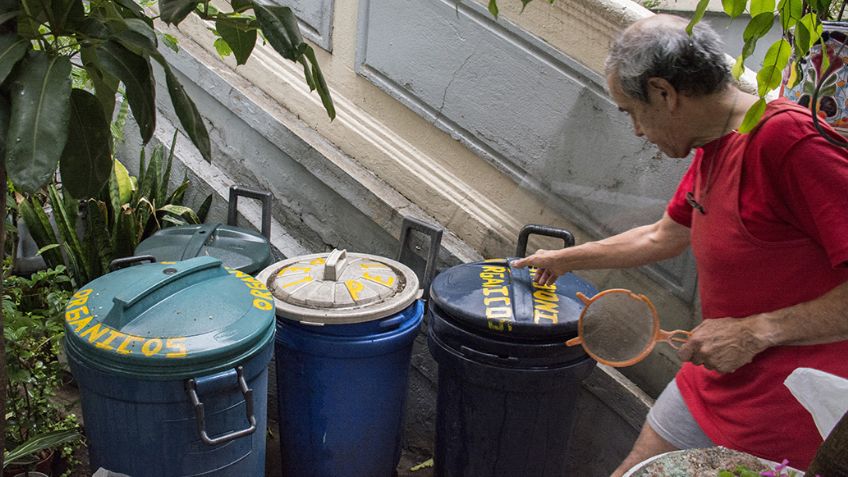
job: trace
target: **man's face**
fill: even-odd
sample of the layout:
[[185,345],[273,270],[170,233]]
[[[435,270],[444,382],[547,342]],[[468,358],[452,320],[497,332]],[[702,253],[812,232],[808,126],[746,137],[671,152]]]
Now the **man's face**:
[[634,133],[637,137],[643,137],[655,145],[667,156],[677,158],[685,157],[690,153],[691,145],[687,144],[684,136],[680,134],[683,130],[679,121],[673,118],[669,109],[662,90],[649,87],[648,102],[644,102],[626,95],[622,90],[615,74],[610,74],[607,78],[608,88],[613,101],[617,104],[620,110],[630,116],[633,123]]

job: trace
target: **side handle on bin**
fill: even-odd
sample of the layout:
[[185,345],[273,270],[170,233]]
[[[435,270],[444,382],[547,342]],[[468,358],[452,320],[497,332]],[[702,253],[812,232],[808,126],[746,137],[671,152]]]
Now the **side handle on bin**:
[[426,301],[429,295],[429,286],[435,274],[436,262],[442,238],[443,230],[416,219],[405,217],[403,219],[399,243],[400,243],[397,261],[408,266],[411,264],[412,258],[408,249],[408,243],[412,235],[410,231],[415,230],[429,236],[430,240],[429,252],[423,273],[420,277],[422,290],[424,290],[423,297]]
[[199,399],[197,389],[198,385],[198,381],[205,378],[191,379],[186,380],[186,389],[195,412],[197,423],[199,433],[202,441],[208,445],[217,445],[242,437],[252,434],[256,430],[257,422],[254,412],[253,389],[249,389],[243,374],[243,368],[240,366],[233,370],[211,377],[211,379],[222,379],[231,378],[234,373],[244,398],[246,406],[246,416],[249,423],[249,427],[241,430],[235,431],[212,438],[208,434],[206,430],[206,423],[204,409],[204,405]]
[[518,238],[516,250],[516,257],[525,257],[528,239],[531,234],[542,235],[562,239],[566,248],[574,245],[575,241],[573,235],[568,231],[564,229],[556,227],[532,224],[528,224],[523,227],[520,232]]
[[270,192],[251,189],[236,185],[230,187],[229,194],[227,225],[237,226],[237,209],[238,197],[242,196],[262,201],[262,217],[261,232],[263,236],[270,240],[271,222],[271,206],[272,196]]

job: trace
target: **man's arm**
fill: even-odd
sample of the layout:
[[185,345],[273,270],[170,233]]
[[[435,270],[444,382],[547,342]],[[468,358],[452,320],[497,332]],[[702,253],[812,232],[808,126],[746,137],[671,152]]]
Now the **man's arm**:
[[692,336],[679,352],[680,358],[719,372],[732,372],[752,360],[755,355],[772,346],[787,345],[813,345],[848,340],[848,282],[845,282],[816,299],[785,308],[744,318],[727,318],[706,320],[692,330]]
[[639,266],[676,256],[683,252],[689,244],[690,229],[674,220],[666,212],[660,220],[652,224],[634,228],[617,235],[595,242],[590,242],[573,247],[556,250],[540,250],[528,257],[514,261],[513,267],[533,266],[539,269],[536,274],[535,281],[541,284],[551,284],[560,276],[571,270],[590,269],[625,268]]

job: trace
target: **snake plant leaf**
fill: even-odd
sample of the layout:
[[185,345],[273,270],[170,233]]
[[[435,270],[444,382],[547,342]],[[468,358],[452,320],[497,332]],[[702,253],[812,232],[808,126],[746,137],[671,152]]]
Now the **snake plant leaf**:
[[180,123],[184,130],[203,157],[207,162],[211,163],[211,145],[207,130],[204,124],[201,116],[195,105],[176,76],[172,71],[170,67],[164,66],[166,82],[170,97]]
[[195,211],[188,207],[175,205],[171,204],[167,204],[159,208],[159,211],[184,219],[187,222],[191,224],[199,224],[200,221]]
[[[40,248],[44,248],[52,244],[59,244],[51,223],[42,206],[38,203],[33,203],[34,199],[30,197],[25,199],[18,204],[18,210],[35,242]],[[45,251],[41,254],[49,268],[54,268],[59,265],[64,265],[64,260],[59,249],[50,249]]]
[[159,0],[160,19],[169,24],[178,24],[188,16],[196,7],[200,2],[197,0]]
[[0,96],[0,164],[2,164],[2,159],[5,155],[6,139],[5,131],[7,131],[9,126],[10,112],[10,106],[6,99]]
[[171,171],[172,171],[173,158],[175,154],[175,148],[178,135],[178,131],[175,129],[168,151],[168,156],[165,162],[165,166],[163,170],[160,182],[162,186],[159,191],[156,198],[156,203],[160,204],[171,203],[166,201],[167,192],[170,182]]
[[[733,18],[737,17],[743,13],[747,5],[747,0],[722,0],[722,4],[724,12],[729,16]],[[753,8],[753,3],[762,0],[752,0],[752,10]],[[750,15],[754,16],[753,10]]]
[[209,194],[204,201],[203,201],[198,209],[197,214],[200,224],[205,222],[209,212],[213,198],[213,194]]
[[119,79],[125,84],[127,98],[133,115],[140,130],[142,139],[145,144],[151,139],[155,128],[155,86],[149,61],[148,59],[136,54],[111,39],[96,48],[98,63],[103,70],[110,75]]
[[27,51],[31,48],[30,43],[14,34],[5,34],[0,36],[0,84],[4,81],[17,63],[23,58]]
[[66,208],[64,202],[56,189],[53,185],[49,185],[47,189],[50,200],[53,210],[54,217],[61,241],[66,245],[66,251],[70,262],[71,268],[75,268],[78,273],[77,280],[78,287],[93,278],[91,265],[79,241],[71,214],[78,215],[78,211],[74,209]]
[[114,258],[121,258],[131,256],[138,242],[138,226],[133,211],[127,207],[119,210],[112,238],[112,246]]
[[109,179],[112,169],[111,132],[108,121],[96,97],[84,90],[74,89],[71,95],[71,120],[68,139],[60,163],[61,176],[66,190],[74,197],[82,199],[96,196]]
[[693,14],[693,16],[686,28],[687,33],[691,36],[694,27],[703,17],[709,4],[709,0],[699,0],[699,1]]
[[50,180],[55,170],[68,136],[71,86],[70,74],[71,68],[70,59],[62,56],[50,57],[42,51],[32,51],[22,62],[19,72],[12,84],[10,117],[6,148],[6,165],[9,177],[19,190],[26,192],[34,192]]
[[226,17],[221,14],[216,22],[216,29],[223,39],[229,46],[235,57],[237,65],[245,64],[251,53],[255,45],[257,37],[257,33],[254,21],[248,18]]
[[183,203],[184,197],[190,183],[190,182],[186,176],[179,186],[169,195],[164,203],[178,205],[182,205]]
[[748,133],[758,124],[766,108],[766,103],[765,99],[761,98],[756,102],[755,102],[747,112],[739,129],[740,133]]
[[94,276],[99,276],[108,271],[110,263],[112,259],[112,246],[110,238],[110,232],[108,228],[108,211],[105,203],[101,201],[93,199],[89,199],[85,203],[86,212],[85,216],[85,246],[94,270]]

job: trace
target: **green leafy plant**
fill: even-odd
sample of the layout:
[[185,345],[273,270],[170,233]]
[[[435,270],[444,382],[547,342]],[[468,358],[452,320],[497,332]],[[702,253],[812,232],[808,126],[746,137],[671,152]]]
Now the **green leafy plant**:
[[4,466],[24,460],[37,460],[39,453],[47,449],[58,449],[67,457],[71,457],[75,446],[70,443],[79,438],[78,423],[75,415],[56,399],[56,392],[64,383],[68,368],[58,358],[63,331],[64,308],[72,292],[71,280],[63,266],[35,273],[29,278],[9,275],[12,260],[6,260],[3,269],[5,287],[2,306],[5,318],[4,337],[8,346],[8,381],[5,395],[6,415],[5,446],[12,449],[4,458]]
[[[185,194],[190,184],[187,176],[176,189],[168,192],[176,137],[175,133],[168,156],[164,157],[163,146],[157,145],[153,149],[148,163],[145,151],[141,150],[139,179],[131,176],[120,162],[115,159],[107,190],[95,197],[80,201],[67,196],[65,188],[60,192],[55,185],[48,186],[45,194],[36,194],[20,198],[17,207],[49,267],[66,266],[78,287],[107,272],[112,260],[132,255],[137,245],[143,240],[162,228],[174,225],[197,224],[204,221],[211,204],[212,196],[208,196],[196,212],[183,204]],[[51,210],[56,231],[45,208]]]
[[795,477],[799,474],[788,466],[789,462],[786,458],[781,463],[774,466],[773,469],[759,472],[750,469],[744,466],[740,465],[732,470],[720,470],[717,477]]

